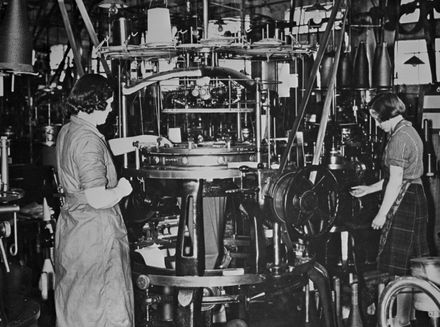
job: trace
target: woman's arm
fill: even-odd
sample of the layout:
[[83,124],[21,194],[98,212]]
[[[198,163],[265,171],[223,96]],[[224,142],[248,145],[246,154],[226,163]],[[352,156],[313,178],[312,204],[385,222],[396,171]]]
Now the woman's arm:
[[368,194],[377,192],[381,190],[383,185],[383,179],[371,185],[360,185],[352,187],[350,191],[350,194],[355,197],[362,197]]
[[390,165],[390,177],[386,187],[384,197],[378,213],[382,215],[386,215],[394,203],[400,191],[403,180],[403,168],[398,166],[394,166]]
[[127,179],[121,178],[118,182],[117,186],[111,189],[106,189],[104,186],[100,187],[89,188],[84,191],[86,199],[89,205],[96,209],[103,209],[110,208],[117,204],[122,198],[130,194],[132,190],[131,185]]
[[399,166],[395,166],[391,165],[390,168],[390,177],[386,187],[384,197],[381,204],[380,208],[377,214],[372,223],[372,228],[377,229],[382,228],[386,220],[386,216],[390,209],[394,203],[400,191],[402,185],[403,179],[403,168]]

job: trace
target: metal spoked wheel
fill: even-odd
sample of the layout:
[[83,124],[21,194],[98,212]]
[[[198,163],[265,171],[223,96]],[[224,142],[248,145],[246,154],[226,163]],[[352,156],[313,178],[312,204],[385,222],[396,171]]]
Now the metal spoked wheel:
[[320,166],[309,166],[296,172],[288,172],[280,176],[275,183],[272,189],[272,205],[275,218],[283,223],[285,223],[289,232],[294,234],[303,239],[307,239],[319,237],[331,229],[338,213],[339,204],[338,183],[332,172],[324,167]]

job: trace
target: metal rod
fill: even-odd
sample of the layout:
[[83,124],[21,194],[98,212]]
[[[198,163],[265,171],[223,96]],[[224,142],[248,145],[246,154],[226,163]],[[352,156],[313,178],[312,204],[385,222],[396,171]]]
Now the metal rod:
[[10,269],[6,254],[6,253],[3,242],[3,238],[0,237],[0,250],[3,261],[5,268],[5,270],[8,274],[10,271]]
[[255,238],[254,242],[255,252],[255,273],[259,274],[259,266],[260,254],[259,245],[261,241],[259,238],[258,227],[258,222],[256,217],[254,215],[253,219],[253,223]]
[[277,267],[279,266],[281,262],[280,257],[280,228],[279,224],[275,222],[273,225],[273,237],[274,249],[273,247],[274,253],[274,266]]
[[[238,112],[237,113],[236,119],[237,125],[237,140],[238,140],[242,141],[242,137],[241,128],[242,130],[241,123],[241,115],[240,111]],[[240,101],[238,101],[237,104],[237,109],[240,109]]]
[[[99,42],[92,23],[82,0],[75,0],[81,15],[84,21],[87,30],[94,46],[98,48]],[[101,63],[107,76],[110,77],[112,76],[111,71],[105,58],[104,58],[102,54],[100,57]]]
[[122,74],[122,70],[121,63],[119,60],[117,70],[118,68],[118,90],[117,88],[118,94],[118,111],[117,122],[118,136],[121,137],[122,133],[122,124],[121,120],[122,114],[122,100],[123,94],[122,81],[123,83]]
[[[122,137],[127,137],[127,100],[125,95],[122,95],[121,102],[122,102],[121,109],[121,115],[120,120],[121,120],[120,124],[121,124]],[[126,152],[123,156],[124,168],[128,168],[128,156]],[[125,81],[121,83],[121,88],[124,89],[125,85]]]
[[81,61],[81,57],[80,52],[76,44],[75,39],[67,11],[64,0],[58,0],[58,3],[67,35],[70,45],[72,49],[76,66],[77,72],[80,77],[84,75],[84,70]]
[[135,167],[138,171],[140,168],[140,151],[138,147],[136,147],[135,152]]
[[256,81],[256,103],[255,116],[256,114],[255,121],[256,123],[255,130],[256,148],[257,162],[261,164],[261,108],[259,86],[259,78],[257,78]]
[[[10,249],[10,252],[12,256],[16,256],[18,253],[18,234],[17,217],[17,213],[15,210],[13,214],[14,234],[14,243]],[[19,211],[19,206],[18,209]]]
[[270,106],[271,102],[270,97],[270,90],[268,85],[266,104],[267,102],[266,109],[266,117],[267,137],[267,156],[268,156],[267,160],[269,169],[271,166],[271,126],[271,110]]
[[31,83],[30,76],[27,76],[27,87],[28,107],[28,116],[29,136],[29,163],[33,165],[33,112],[33,99],[31,91]]
[[18,212],[20,209],[21,208],[17,205],[4,205],[0,206],[0,213],[5,213]]
[[347,11],[346,10],[342,21],[341,34],[335,56],[334,62],[332,66],[331,77],[329,83],[328,88],[325,99],[317,139],[315,150],[312,162],[313,166],[319,164],[319,160],[321,155],[324,139],[329,118],[330,110],[330,106],[334,100],[334,88],[336,80],[337,69],[339,62],[344,37],[343,36],[345,29],[345,23],[347,15]]
[[332,27],[335,22],[337,13],[340,7],[342,0],[336,0],[334,5],[325,31],[323,36],[322,43],[319,47],[316,58],[314,62],[310,76],[308,80],[307,85],[304,96],[301,102],[298,116],[295,118],[288,141],[287,145],[282,156],[280,165],[279,169],[282,173],[286,167],[287,163],[288,154],[291,150],[298,129],[300,124],[304,117],[306,107],[308,103],[318,70],[329,41],[330,34]]
[[204,35],[204,39],[208,39],[208,34],[209,16],[208,12],[209,8],[209,1],[207,0],[203,0],[203,17]]
[[6,136],[2,136],[1,139],[1,189],[0,191],[5,192],[9,191],[9,180],[8,159],[8,140]]

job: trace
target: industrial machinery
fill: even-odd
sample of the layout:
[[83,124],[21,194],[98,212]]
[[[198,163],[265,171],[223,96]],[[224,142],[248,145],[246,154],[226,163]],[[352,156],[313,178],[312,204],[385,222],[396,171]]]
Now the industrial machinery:
[[2,292],[0,299],[0,326],[27,326],[30,324],[36,323],[40,314],[40,308],[38,303],[25,297],[23,292],[24,270],[14,259],[17,255],[19,250],[18,236],[18,221],[17,217],[20,207],[16,202],[24,196],[23,190],[18,188],[12,188],[9,183],[9,165],[8,161],[10,147],[8,138],[2,135],[0,145],[1,153],[0,157],[1,161],[0,205],[0,256],[2,264],[0,271],[0,285]]
[[[249,322],[249,312],[254,304],[262,302],[268,304],[281,295],[304,291],[305,321],[310,319],[310,280],[319,294],[319,304],[325,326],[334,326],[329,274],[318,261],[313,246],[314,241],[325,237],[335,224],[341,224],[358,214],[364,206],[348,194],[349,187],[367,180],[376,161],[368,159],[378,151],[367,144],[367,137],[377,137],[377,133],[370,133],[375,127],[366,112],[368,89],[356,92],[347,103],[336,103],[335,81],[343,37],[339,39],[332,64],[328,65],[327,82],[311,96],[317,74],[337,18],[344,34],[347,8],[335,0],[319,49],[304,43],[279,41],[280,30],[266,29],[260,39],[250,44],[242,32],[233,37],[207,38],[207,21],[204,30],[205,38],[197,41],[193,38],[177,40],[169,37],[159,41],[154,33],[160,33],[153,25],[139,45],[131,44],[131,35],[121,30],[117,44],[108,45],[98,44],[92,26],[85,21],[100,58],[112,60],[116,68],[112,71],[119,84],[117,136],[123,140],[133,140],[123,152],[123,174],[131,180],[134,191],[121,205],[133,250],[132,258],[137,326],[204,326],[231,321]],[[302,69],[301,83],[291,83],[298,93],[290,122],[280,120],[280,81],[274,72],[280,72],[286,65]],[[141,141],[144,134],[156,135],[155,143]],[[166,9],[154,8],[166,24]],[[101,60],[106,72],[110,73],[107,60]],[[313,66],[305,71],[306,64],[314,57]],[[285,123],[293,123],[292,128],[285,131]],[[78,6],[83,17],[87,17],[84,8]],[[172,29],[167,25],[162,30]]]

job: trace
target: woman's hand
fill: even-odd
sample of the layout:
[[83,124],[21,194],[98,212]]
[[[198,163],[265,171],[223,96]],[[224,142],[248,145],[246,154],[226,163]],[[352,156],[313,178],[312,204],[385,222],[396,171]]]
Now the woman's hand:
[[366,195],[372,193],[371,186],[365,185],[359,185],[351,188],[350,193],[353,196],[358,198]]
[[132,192],[132,187],[130,183],[126,178],[122,177],[123,178],[120,178],[118,182],[117,187],[120,192],[120,194],[124,197],[128,195]]
[[371,225],[373,229],[377,230],[382,228],[386,220],[386,215],[378,214],[373,220]]

